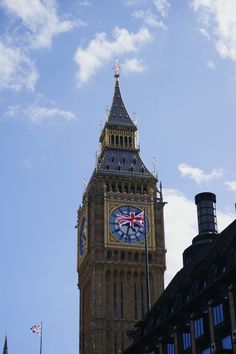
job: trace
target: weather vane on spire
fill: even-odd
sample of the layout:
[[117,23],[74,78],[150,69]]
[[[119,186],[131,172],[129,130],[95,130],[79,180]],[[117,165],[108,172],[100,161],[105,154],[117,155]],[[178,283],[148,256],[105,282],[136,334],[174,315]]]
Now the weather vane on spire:
[[119,76],[119,72],[120,68],[118,59],[116,59],[115,66],[115,75],[114,75],[116,79],[118,79],[120,75]]

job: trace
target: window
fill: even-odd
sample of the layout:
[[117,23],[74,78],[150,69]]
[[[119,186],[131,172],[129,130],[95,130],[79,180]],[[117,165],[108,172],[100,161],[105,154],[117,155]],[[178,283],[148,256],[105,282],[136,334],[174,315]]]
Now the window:
[[221,341],[222,349],[232,349],[232,340],[230,335],[227,336],[223,338],[222,339]]
[[183,349],[185,350],[191,347],[191,334],[189,333],[184,333],[182,334],[183,340]]
[[194,328],[195,338],[197,338],[203,335],[204,331],[203,323],[203,319],[202,317],[194,321]]
[[134,285],[134,317],[136,321],[138,317],[138,313],[137,300],[137,287],[135,282]]
[[142,319],[144,319],[144,313],[145,315],[144,306],[144,287],[142,282],[141,287],[141,307]]
[[124,316],[123,305],[123,284],[121,281],[120,286],[120,303],[121,315],[121,319],[125,318],[124,317],[123,314]]
[[175,353],[174,348],[174,344],[172,343],[168,343],[167,346],[167,354],[174,354]]
[[137,262],[139,261],[139,255],[140,254],[136,253],[134,255],[134,261]]
[[117,297],[116,292],[116,282],[114,282],[113,287],[114,302],[114,318],[117,319],[117,302],[116,295]]
[[108,251],[107,254],[107,260],[111,260],[112,256],[111,251]]
[[210,347],[206,348],[201,351],[201,354],[211,354],[211,352]]
[[214,326],[216,326],[223,322],[224,320],[223,304],[220,304],[220,305],[213,307],[213,320]]
[[125,253],[123,250],[120,254],[120,258],[122,261],[125,260]]

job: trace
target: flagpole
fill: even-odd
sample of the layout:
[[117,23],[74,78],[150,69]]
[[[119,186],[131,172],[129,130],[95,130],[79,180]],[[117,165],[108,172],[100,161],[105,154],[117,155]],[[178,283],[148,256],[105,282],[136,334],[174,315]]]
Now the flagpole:
[[147,236],[146,219],[146,211],[144,208],[144,231],[145,239],[144,237],[145,243],[145,268],[146,284],[146,288],[147,306],[147,311],[150,311],[151,307],[150,294],[150,286],[149,269],[149,264],[148,253]]
[[42,342],[43,330],[42,321],[41,323],[41,327],[40,340],[40,354],[42,354]]

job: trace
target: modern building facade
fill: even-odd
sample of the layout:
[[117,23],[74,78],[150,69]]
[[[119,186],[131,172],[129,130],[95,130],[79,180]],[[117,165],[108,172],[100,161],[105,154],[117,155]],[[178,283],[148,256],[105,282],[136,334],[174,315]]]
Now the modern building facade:
[[138,320],[142,320],[147,310],[147,299],[145,281],[145,254],[144,250],[145,228],[147,233],[150,283],[150,296],[152,304],[164,290],[165,252],[163,210],[164,205],[161,188],[158,184],[157,178],[147,169],[140,156],[136,139],[137,127],[129,116],[123,101],[120,90],[118,69],[116,66],[114,95],[112,105],[100,137],[100,143],[101,149],[95,169],[84,193],[82,204],[78,211],[78,285],[80,292],[80,354],[115,354],[122,353],[126,347],[130,345],[131,341],[127,336],[127,332]]
[[199,233],[193,240],[192,245],[184,251],[183,256],[184,266],[175,276],[151,310],[146,315],[144,320],[138,322],[129,334],[133,339],[133,344],[123,352],[127,354],[142,354],[146,353],[163,354],[211,354],[236,353],[236,220],[218,235],[217,229],[216,214],[216,196],[211,193],[201,193],[194,198],[197,205]]

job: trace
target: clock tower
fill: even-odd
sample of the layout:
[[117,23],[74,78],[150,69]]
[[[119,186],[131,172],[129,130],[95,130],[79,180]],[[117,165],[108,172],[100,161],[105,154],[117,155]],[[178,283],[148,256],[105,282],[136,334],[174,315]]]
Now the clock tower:
[[164,287],[165,252],[163,212],[164,203],[161,190],[158,186],[158,180],[146,167],[140,156],[136,140],[137,127],[129,116],[123,101],[120,90],[118,68],[116,66],[114,95],[112,105],[100,137],[101,149],[95,169],[84,193],[82,204],[78,211],[78,272],[79,276],[78,285],[80,292],[80,354],[120,354],[130,343],[127,333],[138,320],[142,320],[147,309],[145,277],[145,229],[147,237],[151,304],[155,302],[162,292]]

